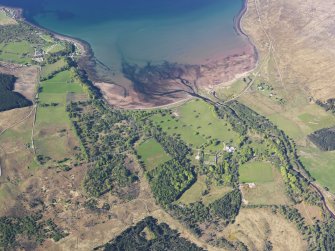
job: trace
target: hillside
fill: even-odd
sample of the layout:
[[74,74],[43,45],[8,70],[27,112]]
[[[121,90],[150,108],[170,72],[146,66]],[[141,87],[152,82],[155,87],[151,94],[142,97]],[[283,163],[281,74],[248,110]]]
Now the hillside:
[[276,68],[277,77],[282,83],[282,88],[288,91],[295,90],[300,91],[307,96],[311,96],[315,99],[325,99],[332,98],[335,91],[335,87],[334,83],[335,79],[334,73],[335,67],[335,49],[333,45],[333,41],[335,36],[334,22],[335,7],[333,1],[296,0],[292,1],[288,0],[278,1],[256,0],[248,0],[248,10],[243,19],[243,26],[246,32],[250,35],[258,50],[262,59],[266,58],[270,44],[272,45],[272,51],[274,55],[272,66]]

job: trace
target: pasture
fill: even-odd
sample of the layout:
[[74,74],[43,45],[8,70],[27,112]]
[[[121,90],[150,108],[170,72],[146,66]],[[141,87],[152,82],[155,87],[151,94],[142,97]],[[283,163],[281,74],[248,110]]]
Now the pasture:
[[58,42],[44,48],[44,51],[48,54],[55,54],[65,50],[65,46],[62,44]]
[[216,115],[213,107],[203,101],[196,99],[198,100],[193,100],[175,109],[173,109],[171,113],[167,113],[165,116],[161,114],[157,114],[152,117],[153,122],[161,127],[166,132],[171,135],[175,134],[180,135],[182,140],[196,148],[200,148],[201,146],[205,146],[207,150],[222,150],[222,143],[237,142],[239,137],[238,133],[234,132],[232,128],[227,121],[219,119]]
[[223,197],[227,193],[232,191],[232,188],[227,186],[219,185],[212,184],[207,186],[206,183],[206,176],[199,176],[194,184],[187,190],[186,190],[178,201],[180,203],[182,203],[186,205],[200,201],[206,206]]
[[300,156],[302,163],[305,167],[317,181],[321,185],[330,189],[331,192],[335,193],[335,151],[329,152],[325,152],[320,150],[316,147],[311,145],[304,147],[299,147],[298,152]]
[[20,41],[22,42],[18,42],[4,43],[0,44],[0,60],[5,61],[11,62],[13,63],[26,64],[31,62],[31,59],[34,53],[34,49],[31,44],[26,41]]
[[203,196],[203,192],[206,191],[207,187],[205,181],[206,177],[204,176],[199,176],[197,179],[197,180],[189,189],[185,191],[178,201],[180,203],[186,204],[187,205],[201,200]]
[[268,162],[252,161],[243,165],[239,168],[240,182],[247,183],[255,183],[256,187],[250,187],[247,185],[241,185],[241,189],[243,197],[248,204],[255,205],[279,205],[286,204],[290,203],[290,202],[286,195],[285,190],[285,185],[283,180],[279,171]]
[[273,182],[274,180],[274,169],[271,164],[271,163],[267,162],[255,161],[251,161],[239,167],[240,182],[247,183],[260,183]]
[[42,79],[46,79],[50,76],[56,72],[60,71],[60,70],[65,68],[68,65],[65,59],[63,58],[61,58],[61,59],[52,64],[48,64],[42,67],[41,76]]
[[166,162],[171,159],[169,155],[165,152],[163,148],[155,139],[151,138],[152,139],[148,139],[141,143],[137,146],[137,152],[143,161],[144,162],[146,171],[150,171],[154,169],[156,167]]
[[83,90],[72,71],[67,70],[57,74],[52,78],[46,81],[41,82],[41,91],[39,95],[39,105],[37,110],[35,130],[35,139],[38,156],[39,155],[50,158],[53,160],[59,161],[73,156],[73,148],[79,145],[78,141],[73,130],[71,122],[66,111],[67,99],[67,95],[70,93],[83,94]]

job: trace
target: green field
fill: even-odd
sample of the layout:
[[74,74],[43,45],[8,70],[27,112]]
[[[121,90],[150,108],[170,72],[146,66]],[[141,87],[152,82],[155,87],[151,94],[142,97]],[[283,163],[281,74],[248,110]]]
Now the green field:
[[60,94],[72,92],[75,93],[82,93],[83,91],[81,85],[78,83],[58,83],[52,82],[54,83],[42,83],[41,87],[43,88],[43,92],[50,94]]
[[193,147],[198,148],[212,140],[213,142],[205,149],[210,150],[222,150],[222,142],[237,142],[239,137],[239,136],[226,121],[219,119],[210,105],[200,100],[193,100],[176,109],[173,110],[171,114],[167,114],[164,116],[161,114],[157,114],[152,117],[153,122],[159,126],[170,135],[176,134],[180,134],[182,139],[187,143],[193,145]]
[[293,120],[284,116],[281,114],[274,114],[269,116],[270,121],[271,121],[275,124],[289,136],[295,139],[299,139],[304,137],[304,130]]
[[239,167],[240,182],[245,183],[263,183],[270,182],[274,181],[273,167],[272,167],[271,163],[267,162],[255,161],[251,161]]
[[234,189],[232,187],[222,186],[220,186],[212,185],[208,194],[204,195],[202,198],[202,202],[207,206],[214,202],[215,201],[221,198],[226,194],[229,192],[230,192]]
[[162,164],[171,159],[166,153],[163,148],[155,139],[151,138],[143,142],[137,147],[137,151],[141,158],[144,162],[146,170],[149,171],[153,170],[156,167]]
[[216,90],[216,95],[221,98],[227,99],[231,99],[232,98],[243,91],[247,86],[247,85],[242,79],[233,83],[232,85],[222,88]]
[[23,64],[32,62],[31,61],[31,59],[34,53],[34,49],[31,44],[25,41],[21,41],[23,42],[14,42],[6,44],[0,44],[0,49],[1,51],[0,56],[0,60],[6,61]]
[[246,95],[241,97],[241,102],[268,118],[288,135],[295,140],[298,145],[303,143],[306,136],[315,131],[327,127],[331,127],[335,125],[335,116],[327,112],[316,104],[312,104],[303,99],[302,94],[292,90],[292,96],[296,97],[297,101],[293,100],[284,105],[279,105],[274,101],[260,94],[256,93],[252,95]]
[[12,63],[24,64],[28,64],[31,63],[31,59],[26,57],[21,56],[21,55],[9,53],[3,52],[1,53],[0,54],[0,61],[4,61]]
[[76,78],[74,71],[70,69],[71,70],[65,70],[59,73],[58,73],[50,79],[42,82],[44,83],[73,83],[73,82],[77,83],[81,82]]
[[268,162],[252,161],[243,165],[239,168],[240,178],[240,182],[245,183],[255,183],[256,187],[254,188],[250,188],[246,185],[242,187],[243,196],[246,201],[250,204],[255,205],[278,205],[287,204],[290,202],[286,195],[285,190],[285,185],[283,180],[279,171],[275,168]]
[[206,176],[199,176],[194,184],[186,191],[184,193],[178,201],[180,203],[182,203],[186,205],[199,201],[201,201],[207,206],[213,202],[221,198],[226,194],[231,191],[232,191],[232,187],[214,185],[214,184],[210,185],[207,189],[206,180]]
[[40,37],[44,40],[49,43],[54,43],[54,40],[50,35],[46,34],[41,34]]
[[318,149],[317,147],[310,146],[308,147],[299,147],[299,152],[300,158],[303,164],[306,168],[317,181],[321,185],[329,188],[331,192],[335,193],[335,151],[329,152],[325,152]]
[[23,42],[13,42],[5,45],[2,49],[2,50],[10,53],[21,54],[32,54],[34,53],[34,49],[30,43],[25,41],[21,41]]
[[201,201],[203,194],[207,187],[205,183],[206,176],[200,176],[194,184],[186,191],[185,191],[181,197],[178,201],[179,202],[187,205],[188,204],[193,203],[199,201]]
[[285,191],[285,185],[283,181],[281,179],[280,174],[278,174],[278,178],[275,182],[271,182],[260,184],[256,184],[256,188],[248,188],[246,187],[241,189],[243,194],[243,198],[247,201],[249,205],[286,205],[291,203],[289,199],[287,197]]
[[[37,116],[37,125],[42,123],[59,124],[66,123],[69,125],[70,121],[66,112],[66,101],[68,93],[73,93],[82,94],[83,90],[78,80],[75,77],[72,71],[67,70],[57,74],[52,78],[46,81],[41,82],[41,92],[39,96],[39,100],[41,104],[49,104],[54,103],[58,105],[45,107],[41,105],[39,106]],[[78,82],[73,82],[77,80]],[[52,114],[52,116],[49,115]]]
[[77,81],[72,71],[65,71],[56,75],[56,76],[49,80],[41,82],[41,91],[39,95],[39,105],[37,110],[35,132],[35,140],[38,154],[52,158],[54,160],[61,160],[71,156],[72,148],[78,143],[72,128],[70,119],[66,111],[67,99],[68,93],[72,93],[83,94],[83,90],[80,84],[73,81]]
[[60,43],[55,43],[57,44],[53,44],[44,48],[44,50],[46,53],[53,54],[60,52],[64,50],[65,50],[65,46],[64,45]]
[[41,76],[42,79],[46,79],[47,78],[54,73],[62,69],[67,66],[67,63],[65,59],[63,58],[52,64],[47,64],[46,66],[42,67]]
[[[41,81],[42,93],[46,94],[62,94],[61,96],[66,98],[67,93],[75,93],[79,94],[84,92],[83,91],[80,81],[75,75],[75,73],[71,70],[66,70],[56,74],[53,78],[49,79],[42,82]],[[57,95],[53,96],[57,99]]]

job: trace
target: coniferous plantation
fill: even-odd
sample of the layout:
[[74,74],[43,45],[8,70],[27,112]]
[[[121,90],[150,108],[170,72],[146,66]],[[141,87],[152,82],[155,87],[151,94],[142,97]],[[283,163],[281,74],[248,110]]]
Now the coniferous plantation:
[[317,146],[322,150],[325,151],[331,151],[335,150],[335,128],[325,128],[310,134],[308,138]]
[[18,108],[20,108],[32,105],[32,102],[20,94],[14,91],[14,87],[16,79],[14,76],[0,73],[0,101],[1,99],[0,106],[0,111],[4,111],[13,109]]

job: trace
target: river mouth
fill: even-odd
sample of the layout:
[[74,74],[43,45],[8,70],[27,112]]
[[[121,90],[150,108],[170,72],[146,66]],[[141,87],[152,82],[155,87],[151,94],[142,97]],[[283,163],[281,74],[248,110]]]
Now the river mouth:
[[[24,8],[24,15],[27,20],[58,33],[77,38],[87,42],[94,55],[81,59],[79,65],[85,69],[93,81],[99,83],[109,83],[127,89],[123,91],[125,97],[131,93],[141,96],[136,103],[151,103],[155,105],[170,103],[190,94],[172,86],[176,85],[176,80],[149,76],[155,75],[172,68],[179,67],[185,79],[191,83],[205,77],[203,74],[216,75],[210,77],[206,84],[200,83],[193,84],[199,86],[206,86],[233,78],[235,74],[250,70],[254,62],[248,57],[243,66],[237,66],[231,64],[241,64],[240,60],[231,57],[242,58],[248,53],[251,58],[254,51],[246,36],[240,34],[237,30],[235,17],[239,15],[243,7],[244,1],[228,0],[183,0],[177,1],[159,0],[148,0],[144,2],[132,0],[121,1],[117,0],[105,1],[99,0],[95,1],[83,0],[79,6],[75,0],[37,0],[32,4],[28,4],[23,0],[0,0],[0,4],[7,4]],[[134,80],[134,76],[130,76],[128,69],[125,65],[134,67],[141,72],[141,80]],[[220,64],[222,68],[221,73],[209,73],[200,69],[211,66],[217,69]],[[155,101],[154,95],[161,101]],[[170,97],[163,100],[166,94]],[[162,92],[156,89],[162,87]],[[170,93],[180,93],[174,96]],[[165,89],[168,84],[171,88]]]

